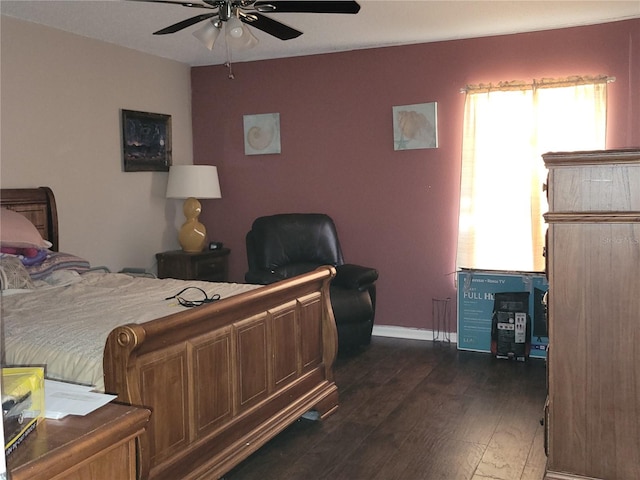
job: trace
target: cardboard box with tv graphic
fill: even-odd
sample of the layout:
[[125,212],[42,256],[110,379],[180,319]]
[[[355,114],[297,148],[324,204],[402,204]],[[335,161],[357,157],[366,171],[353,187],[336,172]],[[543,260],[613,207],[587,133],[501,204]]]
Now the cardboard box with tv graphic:
[[45,417],[44,367],[8,367],[2,369],[2,394],[3,422],[5,445],[5,455],[10,455],[18,446],[36,427],[38,422]]
[[459,349],[483,352],[491,352],[492,322],[494,307],[494,297],[496,293],[509,292],[529,292],[529,315],[531,320],[530,357],[546,358],[548,342],[546,307],[544,303],[544,296],[548,289],[548,282],[545,274],[538,272],[516,272],[464,269],[457,272],[457,333]]

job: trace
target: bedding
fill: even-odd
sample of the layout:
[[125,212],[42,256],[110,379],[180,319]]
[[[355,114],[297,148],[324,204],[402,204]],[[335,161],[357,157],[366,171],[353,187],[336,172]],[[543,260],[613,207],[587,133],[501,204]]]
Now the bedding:
[[18,257],[7,255],[3,255],[0,259],[0,290],[26,289],[30,289],[34,287],[33,281],[25,267]]
[[73,254],[62,252],[57,252],[47,251],[47,254],[41,262],[36,264],[25,265],[30,276],[34,280],[44,279],[56,271],[64,270],[82,273],[90,270],[90,263],[86,260]]
[[[22,294],[3,295],[2,302],[5,342],[5,362],[10,365],[46,365],[46,378],[89,385],[100,391],[104,391],[103,370],[103,351],[109,333],[116,327],[129,323],[141,323],[175,313],[185,309],[176,299],[164,300],[188,286],[200,287],[210,297],[217,294],[224,298],[255,289],[257,285],[227,283],[217,283],[136,277],[116,273],[88,272],[81,275],[53,275],[38,283],[38,288],[24,289]],[[188,300],[201,298],[187,291],[183,295]]]

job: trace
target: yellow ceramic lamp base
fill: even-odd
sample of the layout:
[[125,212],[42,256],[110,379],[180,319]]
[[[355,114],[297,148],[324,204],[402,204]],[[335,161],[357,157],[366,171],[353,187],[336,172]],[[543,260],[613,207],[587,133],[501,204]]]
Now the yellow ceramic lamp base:
[[190,197],[185,200],[183,210],[186,220],[180,230],[178,238],[183,251],[191,253],[197,253],[203,250],[207,240],[206,229],[204,225],[198,221],[198,217],[201,212],[201,204],[196,198]]

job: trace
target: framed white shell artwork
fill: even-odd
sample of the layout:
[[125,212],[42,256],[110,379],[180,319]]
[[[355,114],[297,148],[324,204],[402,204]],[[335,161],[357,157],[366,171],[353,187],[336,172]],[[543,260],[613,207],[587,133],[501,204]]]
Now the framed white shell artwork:
[[400,106],[393,106],[394,150],[426,149],[433,148],[438,148],[437,123],[437,102]]
[[280,130],[280,117],[279,113],[270,113],[266,114],[243,115],[244,129],[244,139],[245,155],[277,154],[281,153]]

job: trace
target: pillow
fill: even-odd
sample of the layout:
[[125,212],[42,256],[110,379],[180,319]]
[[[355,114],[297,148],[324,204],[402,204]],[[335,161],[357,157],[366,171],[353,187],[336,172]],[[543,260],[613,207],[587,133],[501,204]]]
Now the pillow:
[[36,227],[25,217],[21,214],[5,208],[0,208],[0,244],[5,247],[30,248],[50,248],[53,244],[43,239]]
[[4,247],[0,245],[0,252],[3,254],[9,254],[18,257],[25,266],[37,265],[42,263],[47,257],[49,251],[45,249],[37,249],[32,247],[28,248]]
[[7,255],[0,257],[0,290],[15,289],[30,289],[35,287],[30,276],[20,259],[14,256]]
[[30,276],[34,280],[44,279],[43,278],[58,270],[71,270],[80,273],[87,272],[90,268],[90,263],[84,259],[68,253],[50,251],[46,259],[41,264],[25,267]]

